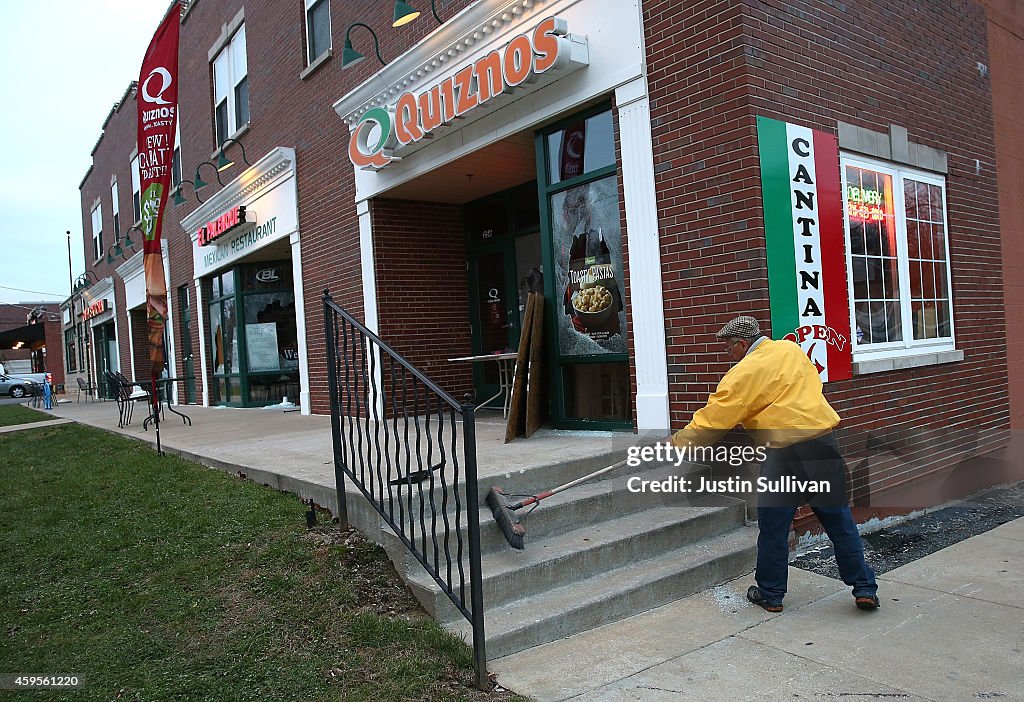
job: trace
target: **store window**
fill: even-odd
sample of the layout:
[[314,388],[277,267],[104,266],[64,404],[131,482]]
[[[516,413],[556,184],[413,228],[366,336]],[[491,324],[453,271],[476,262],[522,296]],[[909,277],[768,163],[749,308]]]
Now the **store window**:
[[628,342],[624,299],[624,263],[612,110],[606,107],[573,117],[540,136],[545,151],[542,170],[546,227],[554,273],[546,282],[552,303],[555,398],[554,410],[556,425],[600,428],[624,428],[630,425],[632,411],[628,365]]
[[102,220],[101,204],[98,203],[91,211],[92,236],[93,246],[94,260],[98,262],[105,250],[103,247]]
[[331,47],[330,5],[328,0],[305,0],[306,25],[307,37],[307,63],[311,64]]
[[244,265],[214,276],[210,283],[211,299],[208,318],[214,388],[214,402],[226,404],[261,405],[281,403],[286,396],[291,400],[299,396],[299,359],[294,292],[290,261],[272,261]]
[[171,177],[171,183],[172,189],[178,187],[182,181],[182,171],[180,141],[180,119],[175,122],[175,135],[174,148],[172,156]]
[[954,347],[945,183],[944,178],[914,170],[845,156],[841,158],[848,253],[848,272],[851,290],[853,343],[854,353],[863,358],[876,358],[911,354],[925,349],[931,351]]
[[214,84],[214,110],[216,138],[218,148],[239,129],[249,123],[249,92],[247,76],[246,41],[245,26],[242,25],[215,58],[212,65]]
[[73,328],[65,330],[65,351],[66,369],[68,373],[76,372],[76,330]]

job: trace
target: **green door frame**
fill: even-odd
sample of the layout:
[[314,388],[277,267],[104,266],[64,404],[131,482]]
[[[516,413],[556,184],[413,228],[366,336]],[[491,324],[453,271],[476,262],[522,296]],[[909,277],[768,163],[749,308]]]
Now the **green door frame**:
[[617,163],[550,185],[548,174],[549,155],[547,145],[547,136],[575,123],[611,109],[611,103],[604,103],[574,114],[537,132],[535,136],[535,151],[540,212],[542,252],[546,273],[544,277],[545,293],[545,334],[552,341],[546,345],[549,373],[549,386],[552,390],[551,419],[554,428],[623,431],[633,431],[633,420],[603,420],[566,417],[565,385],[562,373],[563,366],[578,364],[630,362],[627,354],[603,354],[588,356],[562,357],[559,350],[558,326],[560,318],[558,294],[555,289],[555,259],[550,207],[550,198],[559,192],[618,173]]

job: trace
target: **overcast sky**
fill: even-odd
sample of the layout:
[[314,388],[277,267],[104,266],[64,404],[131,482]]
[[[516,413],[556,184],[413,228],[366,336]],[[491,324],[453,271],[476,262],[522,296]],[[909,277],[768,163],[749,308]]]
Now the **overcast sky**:
[[78,187],[91,163],[90,154],[100,135],[103,121],[132,80],[137,80],[144,53],[157,26],[169,5],[169,0],[53,0],[49,2],[4,2],[0,41],[0,303],[66,298],[69,293],[67,230],[71,231],[73,276],[83,273],[82,221]]

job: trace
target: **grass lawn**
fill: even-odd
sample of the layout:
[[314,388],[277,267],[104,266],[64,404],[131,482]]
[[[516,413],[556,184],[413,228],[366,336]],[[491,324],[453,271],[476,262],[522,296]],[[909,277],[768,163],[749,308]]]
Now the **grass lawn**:
[[303,506],[297,498],[170,456],[161,458],[141,443],[71,423],[0,436],[0,672],[79,674],[86,679],[84,690],[28,693],[24,699],[262,701],[353,700],[511,700],[510,694],[472,690],[472,650],[426,617],[397,580],[381,549],[332,526],[306,530]]
[[0,427],[31,423],[53,419],[50,415],[39,412],[20,405],[5,405],[0,407]]

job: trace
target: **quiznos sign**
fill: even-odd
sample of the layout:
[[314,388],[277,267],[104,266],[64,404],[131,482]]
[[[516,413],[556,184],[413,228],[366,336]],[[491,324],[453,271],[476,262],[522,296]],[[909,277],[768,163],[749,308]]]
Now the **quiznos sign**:
[[532,32],[518,35],[503,48],[494,51],[459,70],[453,75],[421,93],[405,92],[393,106],[372,108],[363,114],[352,129],[348,151],[351,162],[358,168],[378,170],[401,158],[392,153],[397,146],[411,144],[427,137],[435,130],[494,98],[542,74],[565,66],[571,61],[572,49],[567,22],[562,18],[550,17],[540,22]]

